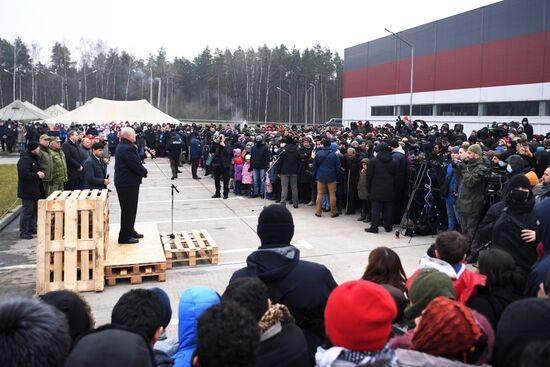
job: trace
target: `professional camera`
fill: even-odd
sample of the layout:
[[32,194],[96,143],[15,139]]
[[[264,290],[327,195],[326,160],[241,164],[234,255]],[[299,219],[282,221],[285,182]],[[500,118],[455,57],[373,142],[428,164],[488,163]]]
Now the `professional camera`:
[[485,195],[485,202],[491,205],[501,200],[502,196],[502,190],[507,180],[506,175],[500,172],[494,171],[490,171],[485,175],[483,180],[485,187],[484,193]]

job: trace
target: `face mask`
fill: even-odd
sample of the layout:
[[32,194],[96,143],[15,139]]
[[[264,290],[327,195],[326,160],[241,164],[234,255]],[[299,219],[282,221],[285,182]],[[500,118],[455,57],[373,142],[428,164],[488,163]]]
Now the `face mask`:
[[286,143],[281,143],[280,146],[282,148],[286,146]]
[[512,169],[511,165],[507,165],[506,170],[508,173],[512,173],[513,170]]
[[499,167],[503,167],[507,166],[507,163],[504,161],[499,161],[498,163]]
[[527,200],[529,196],[529,192],[521,191],[517,190],[513,190],[510,192],[510,196],[514,201],[519,202],[523,202]]
[[277,153],[279,149],[277,148],[276,147],[273,151],[276,153]]

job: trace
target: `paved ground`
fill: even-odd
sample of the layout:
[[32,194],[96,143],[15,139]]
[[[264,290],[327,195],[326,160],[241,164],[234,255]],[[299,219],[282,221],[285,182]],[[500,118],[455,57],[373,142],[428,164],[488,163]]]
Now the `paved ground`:
[[[168,180],[163,173],[170,177],[170,168],[167,159],[157,159],[157,165],[148,160],[146,166],[150,173],[141,188],[136,228],[139,232],[139,223],[156,223],[160,231],[170,231],[170,185],[173,181],[182,190],[175,196],[174,230],[193,229],[207,229],[220,247],[219,265],[214,266],[200,265],[195,268],[180,267],[167,272],[167,282],[161,283],[146,279],[142,285],[131,285],[126,282],[113,287],[106,287],[102,293],[82,293],[91,306],[98,324],[108,322],[112,307],[124,292],[137,287],[161,287],[169,294],[174,311],[176,310],[180,295],[187,287],[200,284],[209,286],[222,293],[233,271],[244,266],[247,255],[260,245],[256,232],[257,218],[264,205],[264,200],[236,197],[231,193],[228,200],[210,198],[214,191],[214,180],[208,176],[199,181],[191,179],[190,166],[185,165],[179,179],[175,181]],[[362,274],[367,263],[369,252],[377,246],[387,246],[395,249],[401,258],[407,274],[411,274],[415,269],[421,256],[433,241],[433,237],[421,237],[396,239],[394,233],[368,234],[364,232],[365,224],[356,220],[357,216],[341,216],[333,219],[328,215],[318,218],[314,216],[313,207],[301,206],[296,209],[289,206],[295,220],[295,235],[292,242],[300,249],[302,258],[321,263],[329,267],[338,283],[359,278]],[[18,239],[18,221],[15,221],[0,234],[0,297],[14,294],[29,295],[34,294],[35,240],[23,241]],[[110,224],[120,223],[120,210],[115,189],[109,197],[111,213]],[[167,332],[177,335],[177,310],[173,313],[174,320]],[[3,156],[0,163],[9,163]]]

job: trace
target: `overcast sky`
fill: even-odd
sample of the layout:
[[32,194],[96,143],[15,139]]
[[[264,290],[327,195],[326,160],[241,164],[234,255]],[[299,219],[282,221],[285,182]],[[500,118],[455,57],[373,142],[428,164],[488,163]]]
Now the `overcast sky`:
[[445,17],[497,2],[493,0],[374,0],[352,1],[343,0],[331,1],[278,0],[272,1],[235,0],[231,1],[207,0],[159,0],[153,1],[119,0],[0,0],[0,8],[3,15],[0,24],[0,36],[11,41],[18,35],[27,43],[36,42],[42,45],[42,60],[48,61],[51,48],[56,41],[65,41],[77,59],[80,39],[104,40],[108,46],[123,49],[137,57],[145,57],[150,53],[156,53],[160,47],[164,47],[170,59],[177,56],[192,59],[208,45],[212,51],[216,48],[256,47],[265,44],[271,47],[282,43],[289,47],[295,46],[299,49],[310,47],[317,42],[342,54],[345,48],[387,35],[384,26],[396,32]]

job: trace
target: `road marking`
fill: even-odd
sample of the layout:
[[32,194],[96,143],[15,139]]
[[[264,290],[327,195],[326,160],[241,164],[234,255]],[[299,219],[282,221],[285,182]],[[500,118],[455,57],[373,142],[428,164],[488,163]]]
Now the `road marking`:
[[[240,220],[245,219],[258,218],[260,215],[255,215],[251,216],[246,216],[228,217],[206,218],[190,219],[176,220],[172,221],[175,223],[197,222],[208,221],[212,221],[235,220]],[[162,220],[158,221],[146,221],[136,222],[136,225],[143,224],[168,224],[172,222],[170,220]],[[120,224],[120,222],[116,223],[110,223],[113,224]]]
[[[186,199],[174,200],[175,203],[180,202],[193,202],[198,201],[196,202],[207,201],[218,201],[222,199],[212,198],[202,198],[200,199]],[[158,201],[139,201],[139,204],[145,204],[164,203],[171,203],[171,200],[160,200]],[[243,198],[239,197],[232,197],[224,200],[244,200]],[[120,205],[118,204],[120,203],[112,202],[108,204],[111,205]]]
[[0,270],[11,270],[28,269],[35,268],[37,264],[33,263],[31,264],[16,265],[10,266],[0,267]]
[[[244,252],[252,252],[258,250],[258,247],[252,247],[250,248],[244,248],[225,250],[219,250],[218,253],[221,254],[237,253]],[[309,249],[313,249],[314,247],[308,243],[304,241],[301,241],[296,244],[293,245],[296,247],[303,247]]]

